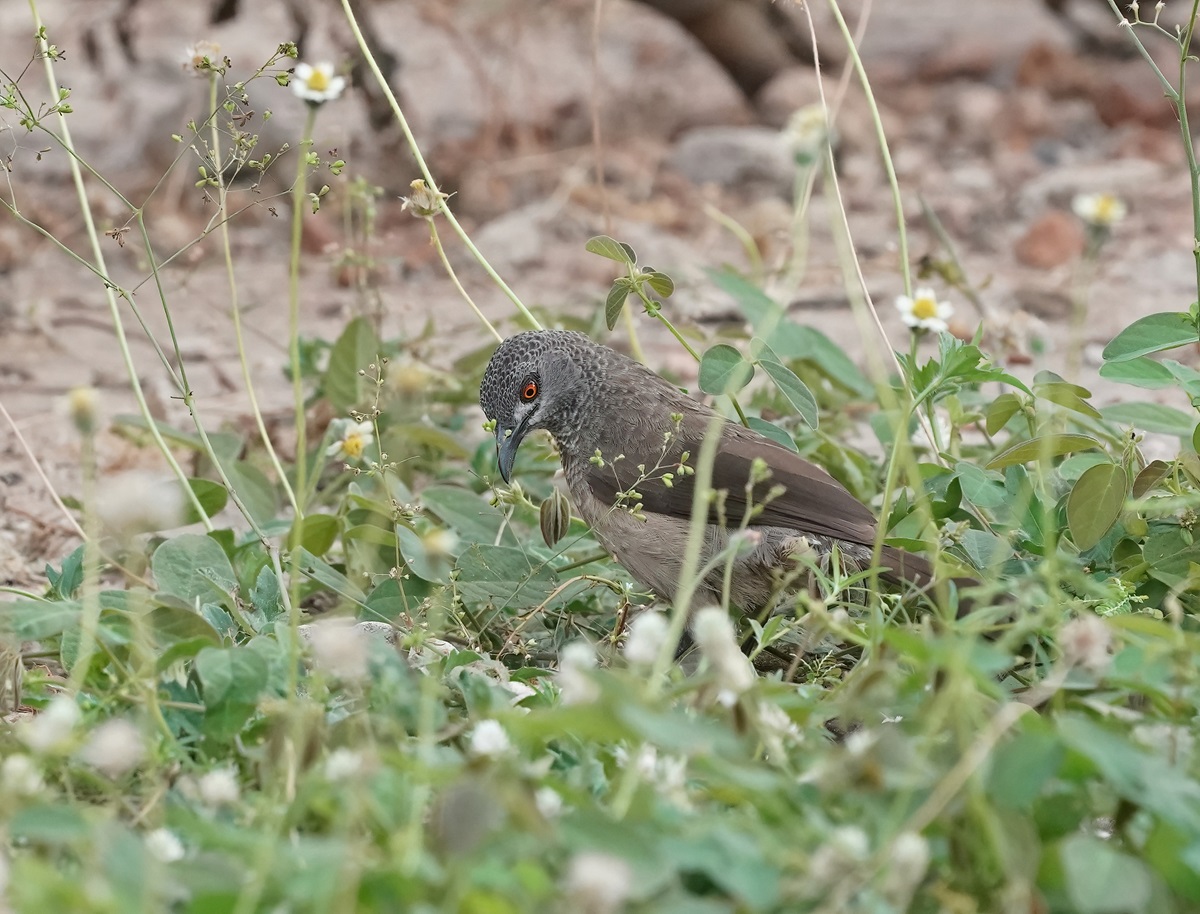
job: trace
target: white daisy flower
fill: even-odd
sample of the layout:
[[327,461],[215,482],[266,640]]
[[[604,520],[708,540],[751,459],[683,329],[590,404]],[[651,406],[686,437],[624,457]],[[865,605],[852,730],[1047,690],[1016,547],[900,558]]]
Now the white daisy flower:
[[74,699],[69,696],[60,694],[49,703],[46,708],[31,720],[21,725],[18,730],[23,740],[30,749],[40,754],[62,751],[70,742],[73,732],[81,717],[81,713]]
[[692,623],[692,635],[704,658],[714,675],[719,691],[717,701],[729,707],[737,701],[738,696],[752,687],[757,678],[755,671],[748,658],[742,653],[732,624],[726,611],[719,607],[708,607],[697,611]]
[[913,298],[906,295],[897,296],[895,303],[905,324],[915,330],[941,332],[948,329],[947,321],[953,314],[953,307],[948,303],[938,301],[932,289],[925,287],[916,289]]
[[191,75],[199,77],[207,77],[210,71],[220,68],[223,63],[220,46],[212,41],[200,40],[189,46],[183,51],[180,60],[181,68]]
[[1072,209],[1079,218],[1096,228],[1110,228],[1127,216],[1127,206],[1120,198],[1108,193],[1077,194],[1072,201]]
[[655,662],[668,634],[669,622],[665,614],[648,609],[635,618],[631,623],[627,640],[624,646],[624,655],[629,663],[636,666],[650,666]]
[[326,457],[339,457],[349,460],[361,460],[365,451],[374,441],[374,428],[370,421],[356,422],[346,419],[336,421],[340,424],[334,428],[339,437],[326,450]]
[[197,786],[201,801],[210,808],[235,805],[240,800],[240,787],[235,773],[230,767],[209,771],[199,778]]
[[344,77],[336,75],[333,63],[324,62],[313,65],[301,62],[296,65],[290,84],[295,95],[312,105],[319,105],[339,97],[347,85]]
[[595,701],[600,695],[599,685],[591,678],[591,671],[597,666],[594,648],[587,641],[579,640],[562,647],[559,658],[559,670],[556,677],[556,682],[559,687],[561,700],[564,705],[586,704]]

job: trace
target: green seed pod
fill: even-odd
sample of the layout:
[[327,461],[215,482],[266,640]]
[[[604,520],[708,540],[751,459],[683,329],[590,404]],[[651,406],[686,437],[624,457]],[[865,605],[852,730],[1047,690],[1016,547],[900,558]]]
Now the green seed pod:
[[543,538],[546,544],[552,547],[567,534],[570,525],[571,513],[569,501],[561,489],[555,489],[549,498],[543,501],[540,508],[540,525]]

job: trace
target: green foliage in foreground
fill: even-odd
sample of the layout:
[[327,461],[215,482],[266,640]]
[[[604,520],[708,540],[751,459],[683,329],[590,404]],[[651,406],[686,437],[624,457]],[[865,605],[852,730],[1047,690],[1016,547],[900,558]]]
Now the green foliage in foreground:
[[[279,491],[238,437],[213,436],[219,461],[261,528],[283,546],[279,568],[261,539],[241,528],[105,544],[103,559],[79,551],[48,571],[44,594],[0,604],[0,631],[45,659],[25,676],[23,700],[41,713],[0,732],[0,839],[12,907],[19,911],[644,911],[648,912],[929,911],[1183,912],[1200,908],[1200,788],[1194,744],[1200,647],[1196,633],[1198,549],[1192,538],[1200,466],[1192,445],[1195,416],[1157,406],[1096,411],[1086,390],[1047,373],[1028,388],[992,365],[976,345],[941,337],[935,357],[903,361],[919,413],[950,418],[934,424],[940,458],[906,443],[915,424],[894,390],[883,409],[844,353],[735,276],[719,277],[742,304],[756,339],[709,351],[709,371],[737,372],[750,422],[824,464],[864,500],[879,505],[889,472],[872,454],[900,453],[888,527],[896,544],[935,543],[983,580],[980,603],[1004,590],[1012,600],[959,621],[938,615],[908,620],[878,594],[866,612],[846,612],[850,582],[829,581],[830,597],[747,627],[751,651],[802,633],[831,635],[842,648],[809,652],[788,683],[777,673],[731,691],[714,665],[660,679],[619,647],[631,609],[644,600],[575,521],[543,524],[563,536],[551,547],[540,538],[538,505],[551,497],[554,459],[545,447],[521,451],[522,491],[492,490],[492,449],[469,418],[485,350],[440,374],[354,321],[310,380],[314,395],[369,426],[360,459],[339,424],[314,448],[303,523],[281,520]],[[1140,323],[1108,347],[1106,373],[1148,387],[1177,384],[1192,393],[1200,375],[1147,355],[1196,338],[1194,315],[1187,334]],[[1165,427],[1188,442],[1173,462],[1144,462],[1135,431]],[[220,511],[226,493],[205,472],[193,485],[207,511]],[[857,450],[841,443],[859,428],[852,416],[866,416],[879,444]],[[796,401],[815,404],[820,424],[793,419]],[[837,742],[827,724],[859,725]]]

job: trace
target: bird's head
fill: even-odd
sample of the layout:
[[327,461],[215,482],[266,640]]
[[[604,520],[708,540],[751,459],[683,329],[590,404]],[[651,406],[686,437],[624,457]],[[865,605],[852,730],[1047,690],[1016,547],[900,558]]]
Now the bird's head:
[[589,394],[595,388],[603,349],[581,334],[564,331],[531,331],[518,334],[504,341],[493,353],[481,383],[480,404],[487,418],[494,421],[499,467],[502,477],[508,483],[519,446],[528,432],[537,429],[547,429],[563,447],[571,447],[578,442]]

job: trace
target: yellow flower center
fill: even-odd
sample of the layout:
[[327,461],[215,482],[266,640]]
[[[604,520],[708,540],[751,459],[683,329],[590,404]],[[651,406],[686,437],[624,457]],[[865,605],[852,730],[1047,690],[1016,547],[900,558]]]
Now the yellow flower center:
[[912,312],[914,317],[920,320],[927,320],[936,318],[938,313],[937,303],[936,300],[930,297],[919,297],[914,300]]
[[308,87],[311,91],[320,93],[328,90],[330,81],[327,75],[321,69],[313,69],[306,81]]
[[1094,222],[1101,224],[1108,224],[1113,222],[1117,219],[1118,203],[1116,198],[1109,194],[1101,194],[1095,202]]
[[345,437],[342,442],[342,451],[349,457],[355,459],[361,458],[364,450],[365,444],[363,436],[358,432],[352,432]]

